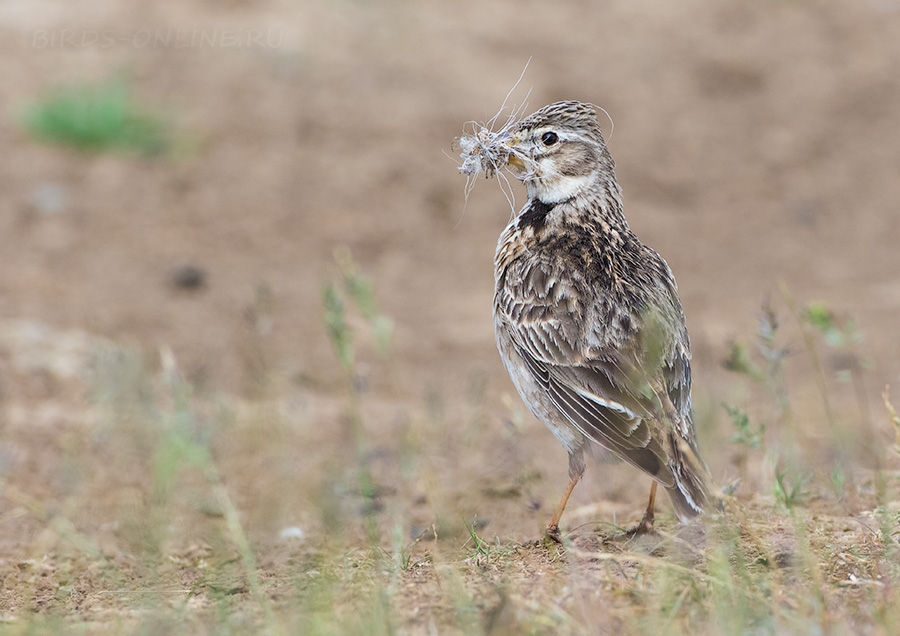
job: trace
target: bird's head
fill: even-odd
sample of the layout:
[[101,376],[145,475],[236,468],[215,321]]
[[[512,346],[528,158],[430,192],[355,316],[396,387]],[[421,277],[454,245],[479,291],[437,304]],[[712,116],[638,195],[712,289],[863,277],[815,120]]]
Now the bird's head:
[[606,147],[593,105],[576,101],[561,101],[544,107],[517,123],[511,130],[506,144],[510,149],[508,160],[509,166],[519,179],[525,182],[529,196],[550,204],[568,200],[596,184],[598,180],[615,182],[614,163]]

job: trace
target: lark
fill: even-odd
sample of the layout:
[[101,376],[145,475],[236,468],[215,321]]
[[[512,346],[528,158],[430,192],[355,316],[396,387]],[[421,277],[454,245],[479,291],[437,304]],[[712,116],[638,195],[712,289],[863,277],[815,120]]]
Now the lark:
[[493,313],[497,345],[508,373],[529,410],[544,423],[568,451],[569,482],[549,523],[547,534],[558,539],[560,520],[572,491],[585,472],[585,453],[594,442],[653,478],[646,512],[634,532],[652,532],[657,484],[666,488],[677,515],[683,520],[701,513],[710,499],[709,472],[699,454],[691,407],[691,348],[674,276],[663,258],[639,240],[623,216],[622,192],[592,104],[567,101],[551,104],[498,133],[480,132],[480,142],[465,148],[478,166],[504,164],[526,186],[528,201],[500,235],[495,258],[495,290]]

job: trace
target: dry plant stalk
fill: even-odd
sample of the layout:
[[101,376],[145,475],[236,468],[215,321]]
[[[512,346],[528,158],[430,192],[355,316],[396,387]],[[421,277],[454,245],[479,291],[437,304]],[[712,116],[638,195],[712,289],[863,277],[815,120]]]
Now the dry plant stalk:
[[882,394],[883,400],[893,426],[897,443],[897,450],[900,454],[900,417],[890,401],[889,386],[886,386],[884,391]]

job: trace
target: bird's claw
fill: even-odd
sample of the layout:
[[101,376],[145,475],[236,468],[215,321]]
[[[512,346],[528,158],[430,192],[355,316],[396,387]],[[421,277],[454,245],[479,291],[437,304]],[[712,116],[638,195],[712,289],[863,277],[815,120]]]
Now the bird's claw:
[[622,532],[614,537],[614,539],[625,540],[630,540],[637,537],[644,536],[649,536],[655,534],[654,517],[645,515],[639,523],[633,527]]
[[544,535],[544,544],[554,543],[558,544],[562,543],[562,539],[560,531],[558,525],[555,524],[548,527]]

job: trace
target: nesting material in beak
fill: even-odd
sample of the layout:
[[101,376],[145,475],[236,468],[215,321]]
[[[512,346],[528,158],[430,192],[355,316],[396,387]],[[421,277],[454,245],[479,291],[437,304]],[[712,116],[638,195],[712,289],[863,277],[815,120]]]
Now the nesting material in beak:
[[505,166],[510,155],[510,149],[506,142],[510,139],[509,134],[504,132],[493,132],[483,127],[475,133],[467,133],[458,138],[455,142],[461,152],[460,157],[464,162],[459,168],[460,172],[468,176],[475,176],[483,172],[487,178],[492,177],[497,171]]
[[510,133],[507,126],[496,133],[482,126],[479,130],[464,134],[455,140],[455,144],[461,152],[460,156],[463,162],[459,169],[462,174],[473,176],[484,173],[487,178],[493,177],[496,172],[504,168],[513,167],[515,172],[520,174],[534,168],[534,162],[518,145],[520,140]]

